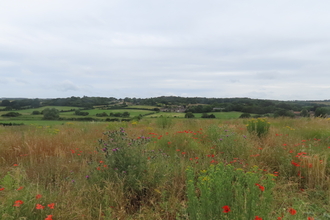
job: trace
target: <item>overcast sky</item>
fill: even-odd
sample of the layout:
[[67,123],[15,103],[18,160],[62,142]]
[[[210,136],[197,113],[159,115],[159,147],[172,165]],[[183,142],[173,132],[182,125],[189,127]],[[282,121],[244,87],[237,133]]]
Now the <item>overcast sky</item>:
[[284,100],[317,100],[330,99],[330,0],[309,1],[303,0],[130,0],[0,0],[0,97],[52,98],[78,96],[96,96],[121,98],[130,97],[142,98],[173,95],[187,97],[242,97]]

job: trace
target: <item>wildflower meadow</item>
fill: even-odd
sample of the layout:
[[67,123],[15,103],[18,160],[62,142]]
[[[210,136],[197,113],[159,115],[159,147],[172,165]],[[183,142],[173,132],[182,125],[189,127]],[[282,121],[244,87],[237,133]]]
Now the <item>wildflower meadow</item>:
[[133,219],[202,220],[224,219],[229,220],[309,220],[330,219],[330,167],[328,160],[330,153],[330,120],[322,118],[291,118],[235,119],[186,119],[164,118],[145,118],[140,121],[100,123],[90,122],[65,123],[61,125],[42,126],[30,125],[6,127],[0,127],[0,220],[7,220],[92,220]]

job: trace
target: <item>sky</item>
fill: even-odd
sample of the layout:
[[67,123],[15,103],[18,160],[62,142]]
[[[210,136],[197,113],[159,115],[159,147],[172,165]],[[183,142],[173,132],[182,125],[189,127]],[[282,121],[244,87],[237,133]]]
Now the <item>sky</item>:
[[0,5],[0,97],[51,98],[79,96],[91,96],[123,98],[128,97],[144,98],[166,96],[225,98],[238,97],[279,100],[321,100],[330,99],[330,0],[309,1],[305,0],[197,0],[55,0],[1,0]]

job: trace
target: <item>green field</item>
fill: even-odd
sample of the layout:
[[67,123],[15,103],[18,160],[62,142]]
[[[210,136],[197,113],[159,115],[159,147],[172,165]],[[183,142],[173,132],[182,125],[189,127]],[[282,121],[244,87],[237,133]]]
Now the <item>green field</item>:
[[[68,120],[73,118],[77,118],[92,117],[96,120],[104,120],[107,118],[115,118],[113,117],[98,117],[95,115],[104,112],[110,115],[110,113],[121,113],[126,112],[130,113],[130,118],[132,118],[141,115],[146,115],[143,117],[150,118],[166,117],[177,118],[184,118],[185,113],[166,112],[158,112],[146,110],[134,109],[121,109],[105,110],[99,109],[81,110],[81,112],[88,112],[89,114],[88,116],[84,116],[74,115],[75,111],[65,112],[60,112],[60,117],[65,120],[56,122],[52,121],[43,121],[43,115],[32,115],[32,111],[40,111],[40,112],[46,108],[55,108],[61,111],[61,110],[66,111],[74,109],[78,110],[81,108],[70,106],[45,106],[40,108],[32,109],[19,110],[13,111],[23,115],[16,117],[3,117],[2,115],[12,111],[0,111],[0,119],[0,123],[24,123],[25,125],[34,124],[44,125],[48,123],[51,124],[61,124],[65,123],[66,118]],[[239,112],[210,112],[215,115],[217,119],[233,119],[238,118],[243,113]],[[153,106],[128,106],[131,107],[151,109],[156,108]],[[202,114],[200,113],[195,113],[195,118],[201,118]]]

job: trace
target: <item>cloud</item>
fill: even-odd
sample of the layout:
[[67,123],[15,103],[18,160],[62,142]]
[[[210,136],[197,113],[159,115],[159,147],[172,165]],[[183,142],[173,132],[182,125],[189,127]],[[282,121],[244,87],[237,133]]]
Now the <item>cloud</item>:
[[0,69],[1,81],[0,93],[8,94],[12,97],[26,95],[38,97],[41,93],[43,97],[73,96],[113,96],[118,98],[127,96],[144,97],[169,94],[190,96],[225,97],[249,96],[257,98],[292,99],[327,99],[327,83],[330,79],[329,69],[330,51],[330,16],[327,10],[330,6],[330,1],[320,0],[317,4],[310,2],[287,1],[281,0],[272,2],[259,0],[241,1],[208,0],[204,1],[170,0],[148,1],[144,0],[110,1],[101,0],[96,3],[87,0],[29,1],[0,1],[0,8],[6,8],[0,15]]

